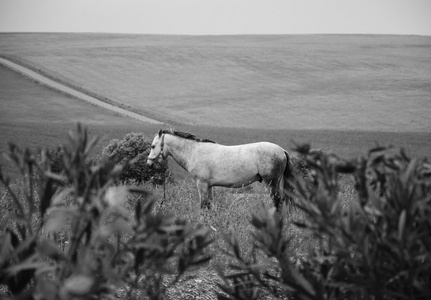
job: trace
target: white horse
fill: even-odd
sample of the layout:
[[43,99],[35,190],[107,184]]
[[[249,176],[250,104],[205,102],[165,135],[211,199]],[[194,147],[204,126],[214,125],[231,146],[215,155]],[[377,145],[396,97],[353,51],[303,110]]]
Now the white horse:
[[210,207],[212,198],[212,187],[217,186],[237,188],[246,186],[256,181],[263,182],[268,186],[275,206],[279,209],[281,200],[285,198],[285,191],[290,189],[288,179],[292,177],[292,166],[288,152],[276,144],[263,142],[231,146],[221,145],[209,140],[198,138],[192,134],[169,130],[160,130],[153,140],[147,162],[150,167],[157,158],[164,159],[170,156],[184,169],[192,175],[196,182],[202,207]]

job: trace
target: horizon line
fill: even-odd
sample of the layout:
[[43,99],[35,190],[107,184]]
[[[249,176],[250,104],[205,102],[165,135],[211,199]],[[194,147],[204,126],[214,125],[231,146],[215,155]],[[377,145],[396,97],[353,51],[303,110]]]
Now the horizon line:
[[206,37],[211,36],[215,37],[220,36],[302,36],[333,35],[366,36],[408,36],[427,37],[431,37],[431,35],[420,34],[396,33],[242,33],[220,34],[189,34],[167,33],[138,33],[116,32],[108,32],[86,31],[1,31],[0,29],[0,34],[90,34],[123,35],[146,35],[169,36],[183,36]]

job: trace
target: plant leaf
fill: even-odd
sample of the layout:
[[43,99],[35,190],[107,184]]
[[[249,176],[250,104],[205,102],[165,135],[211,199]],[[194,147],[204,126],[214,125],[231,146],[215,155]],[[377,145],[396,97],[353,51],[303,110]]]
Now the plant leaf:
[[66,294],[78,296],[83,296],[87,294],[91,289],[95,281],[93,277],[85,275],[79,274],[81,275],[73,275],[65,280],[64,282],[64,286],[62,287],[61,294]]
[[398,240],[401,241],[403,235],[406,219],[406,210],[404,209],[401,213],[399,218],[398,227]]
[[79,217],[79,213],[76,208],[72,206],[73,207],[61,207],[55,208],[51,210],[50,211],[44,227],[47,232],[56,232],[60,230],[65,226],[67,221],[69,217]]
[[37,247],[37,251],[41,254],[46,256],[56,261],[58,261],[62,259],[64,259],[64,257],[60,251],[58,249],[56,244],[49,240],[45,239],[40,242],[40,243]]

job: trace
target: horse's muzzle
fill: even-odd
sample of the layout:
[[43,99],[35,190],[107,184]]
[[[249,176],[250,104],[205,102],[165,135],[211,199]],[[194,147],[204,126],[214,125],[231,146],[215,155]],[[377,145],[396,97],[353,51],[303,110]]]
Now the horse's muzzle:
[[154,164],[152,163],[154,163],[153,159],[148,159],[147,162],[147,166],[151,169],[152,168]]

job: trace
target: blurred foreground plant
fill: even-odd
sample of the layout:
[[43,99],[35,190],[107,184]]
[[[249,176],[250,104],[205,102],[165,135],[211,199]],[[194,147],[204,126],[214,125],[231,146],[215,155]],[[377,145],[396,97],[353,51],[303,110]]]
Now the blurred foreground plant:
[[[292,221],[295,225],[309,232],[315,237],[317,246],[307,259],[295,264],[296,254],[291,249],[291,238],[286,236],[286,209],[281,215],[263,207],[260,213],[253,216],[251,223],[254,227],[255,246],[253,259],[245,258],[237,241],[232,236],[227,239],[231,247],[230,255],[233,260],[229,272],[219,271],[223,281],[220,286],[223,292],[218,299],[257,299],[262,295],[268,295],[280,299],[431,299],[431,165],[427,160],[411,159],[403,151],[379,147],[370,150],[366,157],[345,161],[334,155],[321,152],[310,152],[308,144],[296,149],[311,168],[310,179],[297,176],[293,181],[296,205],[304,214],[303,221]],[[339,172],[353,176],[357,198],[349,203],[339,198]]]
[[[155,200],[145,191],[113,186],[123,170],[131,162],[127,161],[122,164],[102,163],[92,166],[87,163],[90,151],[97,142],[97,138],[89,138],[85,129],[78,125],[77,130],[69,134],[69,144],[62,148],[63,170],[60,174],[51,171],[50,151],[42,151],[36,155],[27,150],[22,151],[12,144],[6,157],[15,163],[22,177],[21,191],[17,191],[9,179],[0,171],[0,181],[4,186],[6,194],[2,201],[7,211],[3,211],[0,227],[0,285],[6,286],[6,299],[113,299],[117,288],[122,288],[124,297],[133,298],[165,299],[166,289],[176,283],[187,270],[206,262],[211,258],[206,249],[211,242],[206,228],[191,226],[173,216],[154,213]],[[123,204],[130,191],[138,196],[133,214],[124,208]]]

